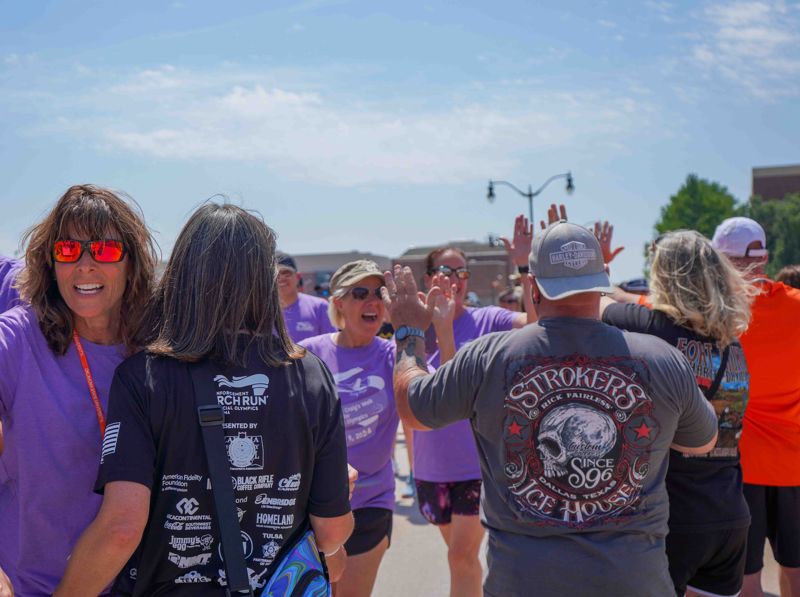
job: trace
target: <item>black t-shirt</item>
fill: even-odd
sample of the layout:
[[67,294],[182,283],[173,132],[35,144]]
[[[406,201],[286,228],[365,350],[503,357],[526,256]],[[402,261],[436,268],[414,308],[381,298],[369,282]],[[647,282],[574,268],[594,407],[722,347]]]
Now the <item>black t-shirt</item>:
[[[727,363],[721,384],[711,400],[719,421],[717,444],[709,454],[701,456],[687,456],[674,450],[670,450],[670,461],[666,481],[670,502],[669,530],[685,532],[741,528],[749,526],[749,511],[742,494],[742,480],[738,447],[744,413],[749,393],[749,376],[743,351],[738,342],[730,345]],[[682,351],[694,371],[698,386],[705,392],[711,387],[721,364],[722,355],[715,340],[698,335],[691,330],[675,324],[665,313],[634,304],[615,304],[607,307],[603,315],[604,322],[626,330],[656,335]]]
[[[212,385],[225,414],[224,430],[247,564],[253,589],[263,587],[279,559],[280,548],[308,525],[308,515],[335,517],[349,513],[346,444],[342,415],[333,380],[327,368],[311,353],[287,366],[269,367],[252,351],[247,368],[225,368],[207,362],[200,365],[202,378]],[[102,492],[106,483],[123,480],[144,484],[152,490],[149,521],[139,548],[122,577],[135,578],[134,595],[224,595],[225,574],[202,436],[198,423],[189,364],[140,352],[118,367],[111,387],[108,421],[96,491]]]

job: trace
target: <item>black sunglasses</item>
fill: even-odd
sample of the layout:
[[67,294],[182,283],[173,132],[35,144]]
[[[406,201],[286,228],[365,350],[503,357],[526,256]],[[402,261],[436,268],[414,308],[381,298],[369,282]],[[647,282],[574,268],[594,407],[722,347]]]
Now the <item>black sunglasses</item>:
[[445,265],[441,265],[436,267],[429,270],[428,273],[429,275],[433,275],[437,273],[441,273],[446,276],[451,276],[455,275],[459,279],[464,280],[469,279],[470,275],[470,271],[466,267],[460,268],[452,268]]
[[382,298],[381,294],[381,290],[382,286],[373,290],[363,287],[354,287],[348,290],[349,294],[356,300],[362,301],[367,299],[370,295],[374,294],[378,299]]

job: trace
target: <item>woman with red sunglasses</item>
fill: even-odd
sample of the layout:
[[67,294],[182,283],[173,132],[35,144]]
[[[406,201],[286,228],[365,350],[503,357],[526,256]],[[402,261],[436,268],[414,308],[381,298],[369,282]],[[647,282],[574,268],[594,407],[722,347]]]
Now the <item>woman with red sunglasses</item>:
[[[97,512],[102,498],[92,492],[102,449],[106,407],[112,375],[117,365],[141,344],[143,310],[149,298],[157,258],[154,244],[138,210],[109,190],[89,185],[70,187],[49,214],[26,234],[25,264],[16,281],[23,304],[0,315],[0,415],[4,444],[0,460],[0,563],[0,595],[51,595],[62,575],[75,542]],[[115,436],[107,434],[106,444]]]

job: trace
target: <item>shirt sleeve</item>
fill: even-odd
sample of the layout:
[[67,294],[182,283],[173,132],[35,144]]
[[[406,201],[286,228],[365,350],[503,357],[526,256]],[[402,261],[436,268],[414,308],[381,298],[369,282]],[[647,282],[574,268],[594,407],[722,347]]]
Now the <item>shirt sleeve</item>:
[[[334,381],[329,371],[319,360],[317,370],[322,377],[321,384],[312,384],[312,388],[317,394],[314,398],[319,406],[316,430],[316,449],[314,467],[309,499],[308,512],[313,515],[321,517],[334,517],[343,515],[350,512],[346,438],[341,404],[335,389]],[[312,368],[307,367],[305,372],[309,373]]]
[[500,307],[492,306],[485,307],[487,313],[492,319],[490,327],[490,332],[509,331],[513,329],[514,320],[517,315],[519,315],[519,312],[514,312]]
[[102,494],[106,484],[113,481],[132,481],[153,489],[155,472],[156,448],[148,414],[148,405],[145,383],[146,376],[144,353],[133,357],[119,367],[114,376],[110,390],[107,423],[103,439],[99,474],[95,486],[95,491]]
[[328,315],[327,302],[323,303],[320,303],[317,309],[318,328],[318,333],[321,334],[336,332],[337,330],[332,324]]
[[451,424],[459,420],[472,418],[476,397],[486,374],[486,363],[493,359],[487,355],[495,354],[494,345],[503,334],[494,334],[479,339],[469,344],[457,352],[455,356],[433,374],[413,379],[409,385],[408,394],[409,406],[416,419],[427,427],[438,428]]
[[677,370],[673,388],[681,408],[673,443],[689,448],[700,447],[710,442],[717,431],[718,421],[712,405],[698,388],[693,371],[679,352],[674,359]]
[[[0,316],[0,420],[5,420],[13,407],[13,401],[18,383],[21,364],[21,354],[23,349],[24,335],[22,322],[26,321],[18,316],[24,313],[20,307]],[[37,325],[31,316],[32,325]]]
[[646,333],[652,333],[656,325],[656,319],[657,313],[646,308],[640,305],[629,303],[615,303],[607,307],[604,311],[602,317],[603,322],[610,325],[633,332]]

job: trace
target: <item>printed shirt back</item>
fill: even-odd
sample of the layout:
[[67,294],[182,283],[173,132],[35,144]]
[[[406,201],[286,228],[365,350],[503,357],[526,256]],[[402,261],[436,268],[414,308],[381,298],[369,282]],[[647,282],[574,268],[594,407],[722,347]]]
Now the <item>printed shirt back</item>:
[[[570,541],[537,541],[529,539],[523,556],[537,575],[577,575],[588,580],[600,576],[638,583],[640,579],[659,576],[659,585],[646,594],[661,594],[669,587],[663,544],[667,529],[668,505],[664,484],[669,446],[673,442],[690,447],[706,445],[716,432],[716,417],[695,385],[694,376],[680,353],[658,338],[621,331],[594,320],[553,317],[505,334],[492,334],[475,341],[433,375],[413,381],[408,395],[412,412],[423,424],[436,427],[461,418],[470,418],[480,454],[483,477],[482,518],[490,531],[489,554],[497,569],[511,569],[519,560],[518,537],[570,537]],[[537,567],[535,563],[546,553],[561,566]],[[500,587],[501,579],[490,572],[487,587]],[[595,557],[599,550],[609,555],[610,564]],[[516,594],[524,594],[522,576]],[[575,571],[574,561],[583,563]]]
[[695,385],[694,376],[680,353],[658,338],[624,332],[593,320],[554,317],[508,334],[492,334],[473,343],[436,373],[413,383],[410,400],[414,414],[423,424],[435,426],[470,417],[482,457],[485,490],[484,511],[488,525],[533,535],[557,534],[576,529],[618,528],[628,526],[662,536],[666,531],[667,501],[663,483],[669,446],[673,442],[691,447],[706,444],[716,431],[716,418]]
[[[341,516],[349,511],[345,442],[341,411],[328,370],[311,354],[289,366],[276,368],[261,364],[253,352],[249,367],[225,369],[204,362],[200,373],[212,385],[225,414],[224,431],[248,571],[253,590],[263,587],[277,562],[281,547],[308,525],[308,513],[324,517]],[[224,594],[225,573],[203,443],[197,419],[190,374],[187,364],[142,353],[120,365],[112,386],[108,422],[97,489],[101,492],[106,483],[119,480],[139,482],[151,488],[153,495],[148,525],[140,547],[125,573],[135,581],[135,595],[174,594],[177,589],[204,584],[207,594]]]
[[[739,442],[742,432],[742,425],[749,392],[749,378],[747,365],[741,345],[737,342],[730,345],[728,358],[721,382],[711,401],[718,419],[718,437],[714,449],[707,454],[689,457],[671,449],[669,469],[666,481],[670,499],[670,529],[674,531],[699,532],[711,530],[748,527],[750,521],[749,510],[742,494],[742,476],[739,464]],[[703,391],[707,391],[718,374],[722,360],[722,354],[714,340],[699,335],[686,328],[677,325],[662,312],[631,304],[617,304],[608,306],[603,315],[603,321],[626,330],[650,334],[660,337],[681,351],[694,373],[697,384]]]

